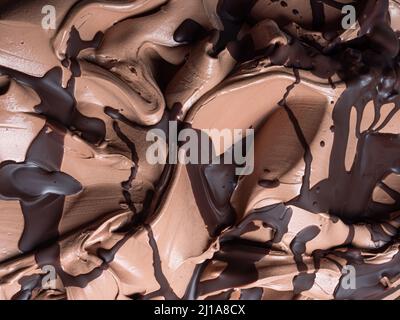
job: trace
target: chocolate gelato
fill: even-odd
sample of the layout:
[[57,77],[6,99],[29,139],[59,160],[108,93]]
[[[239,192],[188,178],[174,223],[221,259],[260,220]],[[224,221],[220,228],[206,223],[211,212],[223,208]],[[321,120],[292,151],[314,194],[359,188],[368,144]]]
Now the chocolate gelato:
[[[400,102],[400,1],[394,0],[85,0],[0,0],[0,299],[221,299],[230,300],[317,299],[397,299],[400,295]],[[204,140],[209,142],[215,159],[225,159],[239,144],[252,155],[252,172],[238,174],[244,163],[171,161],[188,157],[184,142],[170,139],[175,127],[178,133],[193,131],[201,143],[197,150],[204,156]],[[162,139],[158,153],[165,155],[165,162],[149,162],[148,152]],[[233,135],[232,143],[221,145],[220,136],[209,135],[214,129]],[[253,143],[234,132],[254,131]],[[148,139],[156,131],[160,136]]]

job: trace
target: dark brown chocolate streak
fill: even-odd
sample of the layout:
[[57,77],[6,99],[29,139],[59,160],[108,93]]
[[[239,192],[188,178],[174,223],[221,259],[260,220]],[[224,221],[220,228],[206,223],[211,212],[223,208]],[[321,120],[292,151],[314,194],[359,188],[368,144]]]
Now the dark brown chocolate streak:
[[37,275],[33,275],[21,278],[18,282],[21,286],[22,289],[18,292],[12,296],[11,300],[28,300],[30,299],[32,295],[32,291],[36,288],[40,287],[42,279],[42,275],[36,274]]
[[[195,200],[209,233],[211,237],[215,237],[225,228],[232,225],[235,221],[235,214],[233,209],[230,204],[230,199],[236,186],[238,177],[235,174],[236,164],[224,164],[224,155],[220,155],[220,164],[188,164],[186,166]],[[202,155],[202,147],[200,147],[198,155]],[[198,132],[199,137],[205,133]]]
[[[104,34],[101,32],[96,33],[94,39],[90,41],[83,41],[80,37],[78,30],[73,26],[70,32],[70,36],[67,42],[66,59],[62,62],[63,66],[68,65],[72,75],[67,84],[67,90],[74,100],[76,106],[76,102],[74,97],[75,91],[75,78],[81,76],[81,71],[79,63],[77,59],[81,51],[90,48],[96,49],[100,44]],[[79,115],[74,122],[74,127],[78,132],[82,132],[82,138],[91,143],[100,143],[104,140],[106,131],[104,122],[102,120],[95,118],[89,118],[80,114]]]
[[310,0],[310,4],[312,12],[313,22],[313,29],[315,30],[319,30],[324,26],[325,22],[325,18],[324,5],[322,1],[320,0]]
[[312,225],[314,226],[309,226],[300,231],[290,243],[290,248],[294,256],[295,261],[298,269],[300,273],[293,278],[293,292],[295,295],[299,294],[304,291],[311,289],[314,283],[316,273],[307,273],[307,266],[303,260],[303,255],[306,251],[306,244],[310,241],[317,237],[320,232],[321,231],[319,227]]
[[[392,213],[400,209],[399,195],[396,191],[392,190],[395,202],[394,204],[375,203],[372,199],[372,194],[375,187],[382,184],[382,180],[390,173],[398,173],[400,169],[399,165],[400,157],[399,149],[400,143],[400,136],[392,134],[382,134],[371,130],[362,133],[358,132],[358,141],[356,155],[351,170],[347,171],[345,167],[345,161],[350,113],[352,106],[356,108],[359,119],[360,118],[367,102],[363,95],[373,92],[372,86],[378,85],[376,79],[371,79],[370,88],[350,87],[346,90],[336,104],[333,114],[335,126],[334,140],[331,155],[328,179],[321,181],[308,192],[304,189],[303,194],[292,203],[312,211],[316,204],[318,210],[336,215],[346,221],[382,221],[390,218]],[[381,102],[376,107],[376,112],[380,114]],[[356,188],[357,193],[350,192]]]
[[[188,172],[196,202],[198,205],[201,214],[208,228],[209,233],[213,237],[217,236],[222,229],[234,223],[234,213],[232,208],[228,202],[236,185],[236,177],[235,173],[236,165],[216,164],[205,165],[197,164],[188,164],[186,167]],[[175,298],[164,280],[159,264],[155,262],[155,274],[161,287],[158,291],[151,293],[142,297],[144,299],[148,299],[163,295],[164,297]],[[193,280],[189,285],[183,299],[196,299],[197,285],[197,280],[196,273],[199,277],[203,267],[199,265],[193,276]],[[105,112],[114,118],[119,118],[126,122],[116,110],[108,107]],[[174,121],[179,114],[179,110],[172,110],[169,119]],[[190,124],[179,122],[178,129],[190,128]],[[153,254],[157,255],[155,244],[150,238],[150,244],[152,244]],[[202,141],[201,136],[202,132],[197,129],[199,139],[197,140]],[[203,146],[200,143],[200,148],[198,154],[201,155]],[[209,151],[210,157],[212,157],[212,151]]]
[[[21,198],[21,205],[25,220],[24,230],[19,243],[20,251],[27,252],[35,249],[35,259],[40,267],[48,264],[54,266],[59,276],[61,276],[64,283],[70,276],[62,271],[59,262],[59,251],[58,244],[51,245],[49,249],[45,249],[47,244],[55,241],[59,238],[58,227],[63,209],[65,195],[72,194],[80,191],[82,187],[78,182],[71,178],[66,178],[58,187],[64,194],[59,192],[55,194],[51,192],[42,196],[26,200]],[[46,125],[32,144],[27,154],[27,161],[32,161],[32,167],[43,163],[43,167],[47,170],[52,170],[57,173],[60,168],[63,154],[63,140],[64,132],[56,129],[55,127]],[[31,278],[24,278],[20,281],[22,286],[21,291],[14,296],[13,299],[30,298],[32,294],[32,290],[39,286],[41,281],[36,281],[32,283]],[[45,179],[41,181],[31,181],[29,184],[36,188],[46,190],[46,186],[42,187],[43,183],[51,184],[58,181],[51,177],[55,174],[44,173],[44,177],[48,177],[49,181]],[[27,177],[24,173],[25,181],[20,185],[26,185],[29,180],[29,172]],[[50,259],[44,254],[49,251],[58,253],[51,255]]]
[[[288,232],[288,225],[292,215],[292,210],[282,204],[278,204],[257,209],[252,212],[242,221],[238,225],[231,228],[224,233],[220,239],[220,251],[215,253],[212,260],[221,261],[227,263],[227,266],[218,278],[211,280],[200,282],[201,275],[207,267],[211,260],[207,260],[203,263],[196,266],[194,273],[189,283],[184,297],[187,299],[196,299],[200,295],[204,295],[213,292],[246,285],[256,281],[258,277],[258,272],[254,264],[267,255],[273,243],[279,243],[282,239],[283,235]],[[255,221],[261,221],[275,231],[273,239],[265,243],[261,243],[253,241],[248,241],[240,238],[248,226]]]
[[[29,201],[25,200],[27,193],[22,196],[21,205],[25,220],[24,230],[19,243],[21,251],[25,252],[37,249],[35,259],[40,267],[47,264],[53,265],[65,285],[78,283],[82,284],[82,280],[78,277],[73,277],[64,272],[60,264],[59,247],[57,243],[47,248],[45,242],[56,241],[59,236],[58,227],[63,210],[65,196],[79,192],[82,188],[79,182],[64,174],[57,172],[60,168],[63,155],[63,139],[65,132],[61,131],[57,134],[57,128],[46,126],[33,143],[27,155],[27,161],[32,157],[34,164],[45,163],[45,172],[34,166],[29,166],[23,169],[25,180],[21,185],[26,185],[29,180],[36,190],[31,190]],[[98,45],[102,34],[97,34],[93,42],[81,42],[78,31],[73,27],[68,43],[67,56],[72,75],[65,90],[62,86],[62,69],[58,67],[53,68],[41,78],[34,77],[11,69],[0,66],[0,72],[8,75],[17,81],[32,88],[41,99],[41,103],[35,107],[35,111],[47,117],[56,121],[69,129],[81,132],[82,138],[92,143],[99,143],[105,139],[105,123],[99,119],[86,117],[77,110],[74,95],[75,77],[80,76],[80,68],[76,59],[81,50]],[[21,292],[26,292],[22,295],[16,294],[13,298],[25,297],[30,298],[34,286],[28,281],[28,288],[21,287]],[[10,169],[10,165],[5,165],[3,169]],[[43,158],[54,159],[51,163]],[[39,244],[44,248],[36,248]],[[48,129],[53,132],[47,134]],[[56,172],[47,172],[51,169]],[[37,195],[42,192],[41,198]],[[53,186],[58,183],[57,188]],[[93,275],[98,270],[94,270]],[[67,64],[65,60],[63,65]]]
[[[357,132],[358,142],[356,158],[349,173],[344,165],[349,129],[350,110],[354,106],[358,114],[358,130],[362,113],[367,103],[373,101],[376,107],[376,124],[380,116],[380,109],[385,103],[394,102],[397,108],[384,120],[385,125],[399,109],[398,96],[399,89],[398,50],[398,39],[388,23],[388,0],[367,2],[368,17],[360,22],[364,36],[339,48],[339,52],[332,50],[328,56],[315,55],[315,51],[294,41],[277,49],[271,59],[275,63],[309,70],[319,76],[328,79],[335,73],[339,73],[348,86],[334,108],[333,116],[335,131],[328,178],[310,189],[308,172],[311,153],[307,156],[309,148],[300,126],[286,100],[291,88],[281,102],[293,124],[297,135],[305,151],[306,168],[300,196],[289,203],[313,212],[328,212],[350,222],[386,219],[393,212],[399,209],[397,191],[387,189],[394,197],[397,202],[393,205],[376,204],[371,198],[373,188],[377,185],[384,186],[381,181],[391,172],[399,173],[400,157],[399,151],[400,141],[399,135],[381,134],[372,126],[365,132]],[[249,242],[238,238],[246,226],[242,223],[240,232],[234,230],[221,239],[221,250],[212,258],[229,264],[219,278],[198,283],[202,270],[201,266],[197,267],[188,291],[190,297],[251,283],[257,280],[258,275],[255,263],[268,253],[268,244]],[[34,78],[0,66],[1,73],[11,72],[10,76],[36,90],[44,104],[44,97],[62,100],[62,113],[50,108],[51,104],[41,106],[38,111],[69,127],[75,127],[82,132],[83,138],[91,142],[100,142],[105,133],[99,124],[91,122],[89,130],[82,130],[83,124],[82,118],[75,119],[75,102],[73,96],[75,77],[80,75],[79,64],[75,61],[80,51],[86,47],[87,43],[79,50],[68,48],[67,55],[73,76],[68,85],[68,91],[61,87],[61,68],[52,69],[42,78]],[[85,275],[73,277],[63,272],[59,260],[59,246],[55,245],[42,250],[36,256],[39,266],[51,264],[56,266],[57,272],[66,286],[86,286],[89,281],[101,275],[125,241],[147,221],[156,210],[174,166],[168,166],[164,171],[159,190],[143,212],[137,214],[129,225],[129,232],[110,250],[99,250],[98,255],[105,261],[100,267]],[[211,216],[211,222],[201,206],[205,204],[207,209],[216,203],[225,208],[232,192],[220,193],[221,185],[234,185],[231,176],[233,167],[227,168],[227,180],[211,181],[221,167],[187,166],[197,202],[207,225],[217,235],[230,213],[224,216]],[[362,286],[351,294],[360,298],[382,296],[382,287],[379,282],[383,275],[393,277],[399,274],[399,253],[391,261],[382,265],[368,265],[358,260],[350,260],[360,273]],[[214,47],[216,53],[225,48],[228,42],[234,41],[252,5],[252,1],[222,1],[218,3],[217,11],[225,27]],[[273,219],[266,224],[278,223],[274,240],[279,241],[279,233],[285,232],[286,209],[282,211],[277,207],[265,209],[261,217]],[[304,273],[300,278],[293,279],[295,289],[312,287],[313,275]],[[26,280],[20,295],[28,298],[38,282],[36,278]],[[164,281],[160,265],[154,264],[157,281]],[[79,34],[72,29],[68,47],[73,46]],[[270,215],[276,208],[284,217],[277,222]],[[348,297],[339,286],[336,291],[336,298]],[[379,230],[372,230],[374,239],[382,239]],[[210,198],[205,200],[199,196],[206,189]],[[304,240],[301,232],[297,237]],[[158,255],[153,245],[153,254]],[[194,185],[202,180],[202,185]],[[358,190],[357,195],[351,190]],[[227,226],[232,224],[229,219]]]
[[[78,287],[82,288],[86,287],[88,283],[101,276],[103,271],[107,270],[109,265],[113,260],[118,251],[129,239],[133,235],[144,226],[146,222],[153,218],[153,216],[157,209],[170,179],[172,175],[173,167],[168,165],[161,177],[154,195],[150,193],[144,204],[144,209],[135,215],[131,221],[120,229],[114,232],[125,233],[122,238],[110,249],[103,249],[101,248],[97,250],[97,256],[103,260],[102,264],[86,274],[82,274],[78,276],[72,276],[64,271],[60,263],[60,250],[58,244],[54,244],[40,250],[36,254],[36,260],[39,266],[50,265],[54,266],[58,275],[61,279],[65,287]],[[32,295],[32,291],[40,286],[40,282],[34,282],[38,285],[33,285],[31,281],[25,281],[26,286],[21,288],[20,292],[16,294],[13,298],[24,298],[29,299]]]
[[268,253],[267,249],[253,245],[239,239],[235,239],[222,244],[219,251],[214,254],[213,260],[219,261],[228,264],[217,279],[201,281],[198,285],[198,295],[205,295],[213,292],[240,287],[254,283],[258,280],[258,272],[255,263],[262,259]]
[[221,22],[223,26],[223,30],[218,30],[219,34],[216,42],[213,47],[213,53],[211,54],[216,56],[223,50],[224,50],[229,42],[236,41],[240,30],[245,22],[249,15],[250,11],[255,4],[257,0],[238,0],[234,1],[226,0],[219,0],[217,6],[217,13]]
[[169,283],[162,270],[162,265],[160,256],[157,244],[154,238],[153,232],[150,226],[146,225],[145,227],[147,231],[150,245],[152,249],[153,253],[153,264],[155,276],[156,280],[160,286],[160,289],[154,292],[145,295],[142,299],[150,299],[155,297],[162,296],[168,300],[175,300],[179,299],[177,295],[174,292]]
[[390,22],[390,16],[388,8],[389,8],[389,0],[365,0],[364,10],[363,14],[359,16],[358,20],[360,24],[361,28],[360,32],[360,36],[362,36],[369,32],[375,27],[384,24],[388,25]]
[[80,76],[80,66],[76,59],[81,51],[88,48],[96,48],[100,43],[102,37],[102,33],[97,33],[93,41],[82,41],[78,32],[73,26],[67,45],[67,58],[63,61],[63,65],[69,68],[72,74],[71,78],[68,82],[66,90],[62,86],[62,69],[59,67],[55,67],[47,72],[42,78],[31,76],[18,71],[0,66],[0,73],[8,75],[17,81],[33,89],[38,95],[41,101],[39,105],[35,106],[35,112],[42,114],[48,118],[56,121],[71,130],[81,134],[82,138],[88,142],[97,144],[104,140],[106,130],[104,122],[98,118],[87,117],[80,113],[76,106],[75,93],[75,78]]
[[[118,112],[118,110],[107,106],[104,110],[106,114],[116,121],[113,122],[113,128],[118,136],[127,146],[131,151],[134,164],[131,174],[128,180],[121,183],[123,194],[127,202],[130,209],[133,213],[137,212],[131,199],[131,195],[129,191],[131,188],[132,182],[136,176],[138,168],[138,161],[139,161],[135,145],[122,131],[119,126],[117,121],[120,121],[135,128],[139,127],[135,123],[131,122]],[[151,226],[146,224],[145,227],[147,231],[149,239],[149,243],[153,252],[153,264],[155,277],[160,286],[160,289],[156,291],[143,296],[139,295],[135,295],[135,299],[150,299],[155,297],[162,296],[166,299],[178,299],[177,295],[174,293],[162,271],[161,260],[157,244],[155,240]],[[138,219],[135,224],[145,223],[145,218],[143,219]],[[161,128],[165,127],[162,123],[155,126]]]
[[218,294],[209,296],[204,299],[207,300],[220,300],[224,301],[225,300],[229,300],[229,299],[234,291],[235,290],[231,289],[226,291],[225,291]]
[[[109,250],[103,249],[98,250],[97,254],[104,262],[98,267],[94,268],[91,272],[77,276],[72,276],[64,271],[60,263],[60,252],[59,245],[55,244],[38,249],[35,257],[39,267],[46,265],[51,265],[55,267],[57,274],[61,279],[65,287],[71,286],[84,288],[91,281],[99,277],[108,267],[109,263],[113,261],[115,255],[125,242],[141,228],[147,220],[149,220],[157,209],[173,172],[173,166],[167,166],[162,175],[155,191],[148,194],[144,204],[144,209],[140,212],[134,215],[133,219],[126,225],[115,232],[125,232],[123,238]],[[33,290],[41,286],[41,281],[35,281],[34,283],[28,279],[25,282],[25,276],[21,281],[22,286],[20,291],[12,299],[21,299],[19,298],[29,299],[32,295]],[[43,146],[40,150],[40,154],[32,158],[36,161],[44,154],[43,151],[48,152],[49,147]],[[134,147],[129,143],[129,147],[132,153],[132,158],[134,162],[137,157]],[[166,128],[165,122],[168,116],[164,116],[159,126],[161,128]],[[128,144],[126,136],[120,131],[120,138]],[[57,155],[57,152],[52,152],[51,155]],[[114,126],[114,129],[119,128],[119,126]],[[53,157],[48,157],[48,162]],[[59,211],[62,213],[63,206]],[[61,160],[58,161],[61,165]]]
[[210,262],[212,260],[206,260],[205,262],[196,265],[191,278],[187,286],[185,293],[183,297],[184,300],[196,300],[198,297],[198,284],[199,286],[201,276],[207,266]]
[[7,200],[19,200],[20,202],[25,221],[24,228],[19,244],[19,249],[23,252],[28,252],[48,241],[52,241],[58,238],[58,226],[63,209],[64,199],[65,195],[71,195],[80,192],[82,188],[81,184],[73,178],[64,173],[60,172],[60,168],[63,156],[64,136],[65,132],[49,124],[46,124],[32,143],[27,152],[26,158],[23,163],[17,163],[8,161],[4,162],[0,165],[0,198]]
[[241,291],[240,300],[261,300],[263,295],[263,288],[251,288],[249,289],[242,289]]
[[[326,186],[320,183],[310,191],[310,178],[312,157],[308,143],[293,112],[287,104],[286,99],[299,80],[297,73],[295,83],[289,87],[280,104],[287,112],[305,152],[304,156],[306,167],[300,196],[290,203],[314,212],[321,212],[325,209],[332,214],[338,215],[345,220],[360,221],[367,221],[365,206],[376,212],[373,218],[385,219],[383,215],[398,209],[397,200],[395,205],[382,205],[371,202],[372,190],[389,172],[399,172],[397,151],[398,149],[398,135],[385,135],[369,130],[364,133],[358,132],[359,141],[356,161],[362,162],[353,166],[354,174],[349,174],[344,167],[344,158],[346,150],[348,133],[348,122],[350,118],[350,107],[356,106],[360,119],[367,102],[373,100],[378,106],[376,123],[379,119],[379,109],[385,102],[396,102],[396,109],[398,109],[396,97],[397,71],[392,71],[396,64],[390,60],[397,51],[397,45],[375,46],[373,44],[389,42],[396,38],[384,28],[385,32],[376,34],[372,33],[367,37],[361,39],[365,44],[350,43],[343,51],[331,56],[323,57],[311,48],[304,47],[295,41],[286,46],[278,48],[272,57],[273,62],[280,64],[285,60],[287,66],[306,68],[321,77],[329,79],[335,73],[339,73],[349,86],[335,106],[333,117],[335,128],[334,145],[331,154],[330,183]],[[320,231],[318,227],[311,227],[299,233],[292,245],[301,273],[293,281],[295,294],[310,289],[314,283],[315,273],[307,274],[299,255],[305,251],[305,243],[315,237]],[[234,274],[238,265],[231,266],[233,260],[223,257],[228,262],[228,266],[218,279],[198,284],[202,271],[202,266],[197,267],[188,288],[187,296],[192,298],[197,297],[198,293],[203,294],[235,286],[234,282],[239,280],[226,279],[227,274]],[[354,194],[354,200],[350,188],[354,189],[354,184],[357,190],[362,189],[361,196]],[[347,206],[350,197],[350,208],[336,210],[335,206]],[[332,196],[331,191],[341,190],[340,197]],[[239,236],[229,231],[224,236],[232,241],[232,235]],[[213,259],[223,256],[223,242],[221,250]],[[368,21],[370,30],[373,30],[374,21]],[[390,190],[395,196],[395,200],[399,198],[395,190]],[[321,199],[326,205],[324,209],[320,207]],[[379,171],[372,173],[378,163]],[[325,193],[324,199],[315,195]],[[372,46],[374,50],[361,51]],[[381,24],[383,19],[379,18],[376,24]],[[382,12],[382,4],[377,8]],[[393,118],[394,111],[388,116]],[[387,41],[380,41],[382,36]],[[383,153],[384,161],[380,160]],[[353,231],[348,237],[353,237]],[[369,177],[366,181],[361,178]],[[369,148],[366,144],[373,144]],[[244,261],[242,267],[246,268]],[[397,272],[392,270],[393,275]]]
[[[324,57],[313,49],[305,47],[295,41],[286,46],[278,48],[271,58],[273,62],[279,64],[286,60],[286,66],[301,67],[307,67],[318,76],[328,78],[337,72],[347,84],[347,88],[335,105],[333,115],[335,131],[330,163],[329,178],[319,183],[310,190],[309,180],[312,157],[308,144],[302,132],[299,124],[289,106],[285,102],[294,85],[289,86],[285,96],[280,103],[288,113],[300,141],[305,151],[304,157],[306,166],[300,195],[289,203],[313,212],[328,212],[350,222],[372,220],[383,220],[389,218],[391,213],[399,209],[399,201],[392,205],[379,204],[372,201],[372,191],[390,172],[399,172],[398,161],[398,135],[379,134],[373,127],[380,119],[380,108],[387,103],[394,102],[396,107],[384,121],[386,125],[400,107],[398,95],[400,91],[398,75],[397,56],[393,59],[394,46],[375,46],[374,43],[392,43],[394,31],[389,32],[387,27],[385,33],[376,35],[370,32],[368,36],[357,39],[364,44],[351,42],[339,52]],[[357,129],[358,144],[357,149],[357,154],[350,172],[345,169],[345,158],[349,128],[350,110],[354,106],[358,114]],[[374,101],[376,113],[374,124],[366,132],[360,132],[361,117],[366,105],[370,101]],[[376,23],[382,26],[382,5],[372,7],[379,11]],[[369,30],[373,30],[373,21],[369,21]],[[360,190],[356,194],[351,192],[350,188]],[[385,41],[375,39],[383,36]],[[396,191],[392,191],[397,199]],[[307,54],[311,50],[314,54]]]
[[0,73],[7,75],[19,82],[33,89],[41,99],[41,103],[34,108],[36,112],[45,116],[49,119],[57,122],[73,131],[81,132],[82,138],[92,143],[99,143],[105,138],[105,124],[101,119],[86,117],[77,110],[71,82],[68,89],[64,89],[61,84],[62,78],[62,69],[59,67],[55,67],[47,72],[42,78],[28,75],[15,70],[0,66]]
[[277,204],[256,209],[248,214],[241,222],[234,227],[226,231],[221,237],[221,243],[227,242],[239,238],[244,232],[244,231],[248,225],[256,221],[260,221],[267,226],[272,228],[274,231],[274,236],[272,240],[267,242],[263,244],[265,248],[269,248],[272,243],[279,243],[282,239],[284,234],[288,232],[288,225],[293,214],[292,209],[282,204]]
[[345,5],[353,5],[357,10],[358,13],[362,10],[363,6],[358,3],[361,1],[354,1],[347,3],[342,3],[337,1],[331,0],[310,0],[310,5],[312,12],[313,23],[312,26],[313,30],[324,31],[327,26],[326,21],[325,10],[325,6],[330,6],[328,7],[334,8],[341,11]]
[[307,141],[300,125],[294,113],[288,105],[287,100],[291,92],[295,87],[301,81],[299,71],[293,68],[293,70],[295,77],[295,82],[291,85],[287,87],[286,91],[282,100],[277,104],[284,108],[293,126],[299,141],[304,149],[304,159],[305,167],[304,174],[302,180],[302,184],[300,192],[300,197],[307,194],[308,189],[309,191],[310,185],[311,166],[313,159],[309,145]]
[[100,44],[104,35],[102,32],[98,32],[93,39],[89,41],[85,41],[81,39],[79,32],[73,25],[70,32],[69,38],[67,42],[66,59],[62,61],[64,66],[68,66],[72,73],[74,77],[80,77],[81,73],[80,67],[77,59],[81,51],[90,48],[96,49]]
[[133,180],[135,179],[138,171],[138,163],[139,161],[135,145],[122,131],[119,126],[118,122],[114,121],[113,124],[113,128],[117,135],[127,146],[131,152],[131,157],[134,164],[131,169],[131,173],[127,181],[123,181],[121,184],[123,191],[123,195],[130,209],[134,213],[136,213],[136,209],[131,198],[131,194],[130,192],[132,185]]
[[[319,183],[310,190],[303,188],[299,197],[290,203],[313,212],[329,212],[349,222],[383,220],[390,218],[390,214],[398,210],[400,205],[398,192],[384,185],[382,181],[390,172],[399,173],[400,156],[399,151],[399,135],[378,133],[399,110],[398,48],[398,40],[387,21],[388,1],[369,1],[367,6],[368,18],[360,22],[363,32],[368,35],[352,41],[341,48],[342,52],[332,58],[339,62],[338,57],[342,57],[341,65],[337,71],[347,83],[347,88],[336,104],[333,111],[334,131],[334,141],[331,153],[329,178]],[[399,275],[399,254],[396,254],[391,261],[381,265],[367,264],[358,258],[347,260],[355,267],[357,278],[356,289],[345,290],[340,282],[335,292],[335,299],[374,299],[383,298],[397,288],[387,289],[380,282],[383,276],[393,278]],[[357,112],[357,132],[358,141],[356,155],[350,171],[345,169],[345,159],[349,129],[350,110],[354,107]],[[366,132],[360,132],[361,116],[369,100],[374,102],[376,115],[374,122]],[[376,185],[382,186],[396,202],[391,205],[372,202],[372,192]],[[294,279],[295,293],[312,287],[315,275],[303,272]],[[383,105],[392,102],[396,105],[378,129],[373,129],[380,119],[380,110]],[[381,230],[381,227],[369,227],[374,241],[389,241],[391,237]],[[350,243],[354,235],[353,229],[345,243]],[[313,209],[315,202],[319,208]],[[357,194],[351,191],[357,189]],[[299,285],[303,289],[298,290]]]
[[[103,261],[102,265],[88,273],[74,277],[63,271],[60,262],[60,250],[57,243],[40,251],[36,254],[36,259],[40,267],[49,264],[55,267],[58,275],[62,280],[64,286],[73,286],[84,287],[92,280],[100,276],[104,270],[108,268],[108,264],[113,260],[115,255],[118,250],[129,238],[133,234],[139,229],[141,224],[149,217],[148,207],[142,212],[138,213],[125,229],[129,230],[123,238],[112,248],[108,250],[99,249],[97,253]],[[62,62],[66,67],[68,63],[72,73],[72,77],[68,83],[67,90],[61,88],[65,97],[69,97],[71,104],[75,105],[75,99],[73,98],[75,81],[75,77],[80,76],[80,69],[79,64],[76,59],[81,50],[91,47],[97,47],[101,41],[102,34],[98,33],[93,41],[81,41],[79,33],[73,26],[71,32],[66,55],[67,59]],[[131,175],[127,182],[121,184],[123,188],[123,193],[131,210],[135,212],[134,207],[131,200],[129,191],[132,181],[136,175],[138,159],[134,145],[130,141],[122,132],[118,125],[115,121],[114,126],[118,136],[127,144],[132,154],[132,159],[136,165],[132,170]],[[22,295],[16,294],[14,298],[24,297],[25,298],[30,298],[32,294],[32,290],[36,288],[28,281],[27,287],[22,287],[20,291],[25,293]],[[105,123],[99,120],[102,123],[101,138],[94,139],[93,131],[88,135],[81,136],[90,142],[101,142],[105,136]],[[94,128],[88,120],[89,118],[83,119],[81,116],[75,124],[77,130],[84,125]],[[155,210],[158,204],[154,204],[150,201],[151,209]],[[169,180],[171,173],[167,175],[163,174],[162,178]],[[61,218],[63,206],[58,211]],[[159,194],[155,199],[159,201],[161,196]],[[61,82],[61,73],[58,81]],[[39,209],[34,212],[40,212]],[[165,183],[161,185],[165,187]]]

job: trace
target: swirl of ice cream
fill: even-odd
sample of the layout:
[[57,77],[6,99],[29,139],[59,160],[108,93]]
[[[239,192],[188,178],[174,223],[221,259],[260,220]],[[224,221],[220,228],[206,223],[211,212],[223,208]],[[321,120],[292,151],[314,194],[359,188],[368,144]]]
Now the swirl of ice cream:
[[[0,8],[0,299],[385,299],[399,298],[400,255],[398,237],[400,201],[399,62],[400,3],[392,0],[349,1],[199,0],[60,1],[31,0],[27,1],[4,1]],[[254,169],[251,174],[237,176],[237,164],[150,164],[145,155],[152,143],[146,139],[149,130],[158,129],[168,135],[171,121],[178,122],[178,129],[191,128],[201,137],[210,130],[254,129]],[[56,30],[43,28],[42,8],[50,3],[56,10]],[[343,29],[343,6],[351,4],[357,12],[357,21],[349,30]],[[217,156],[222,157],[235,145],[242,142],[239,136],[227,147],[209,135]],[[56,275],[51,287],[43,284],[51,267]],[[353,270],[355,286],[346,286],[346,271]]]

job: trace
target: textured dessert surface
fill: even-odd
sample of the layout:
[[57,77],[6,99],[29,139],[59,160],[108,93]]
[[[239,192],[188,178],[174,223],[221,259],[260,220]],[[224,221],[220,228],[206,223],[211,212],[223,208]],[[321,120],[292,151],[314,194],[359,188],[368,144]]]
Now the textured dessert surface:
[[[20,0],[0,2],[0,299],[202,299],[261,300],[284,299],[397,299],[400,295],[400,244],[397,233],[400,226],[400,2],[391,0],[110,0],[106,1]],[[173,122],[179,133],[187,129],[208,140],[220,160],[245,139],[237,136],[229,145],[221,145],[216,137],[204,135],[211,130],[254,130],[253,167],[249,174],[237,174],[240,164],[152,163],[147,155],[154,142],[148,139],[149,132],[162,132],[167,138],[161,153],[171,155]],[[181,143],[172,155],[186,155]],[[349,26],[343,23],[351,18],[353,8],[356,22]]]

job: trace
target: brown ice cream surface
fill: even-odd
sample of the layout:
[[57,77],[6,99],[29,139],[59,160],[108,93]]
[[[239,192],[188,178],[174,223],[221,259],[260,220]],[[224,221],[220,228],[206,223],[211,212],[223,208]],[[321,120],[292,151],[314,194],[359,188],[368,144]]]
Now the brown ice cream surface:
[[[164,0],[94,1],[0,1],[0,299],[239,299],[246,300],[301,299],[397,299],[400,295],[400,255],[398,238],[400,199],[399,59],[400,5],[397,1],[369,1]],[[250,175],[236,175],[237,164],[151,164],[145,156],[152,143],[145,138],[152,128],[169,134],[169,123],[176,120],[179,130],[191,128],[202,138],[207,130],[254,130],[254,169]],[[358,16],[355,30],[343,30],[341,7],[353,2]],[[42,29],[42,9],[46,4],[56,7],[56,30]],[[238,136],[226,147],[210,136],[216,156],[222,157],[243,141]],[[345,287],[345,270],[350,265],[355,271],[356,288]],[[49,265],[56,271],[55,287],[42,286]],[[184,157],[182,145],[176,153]]]

